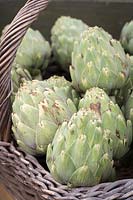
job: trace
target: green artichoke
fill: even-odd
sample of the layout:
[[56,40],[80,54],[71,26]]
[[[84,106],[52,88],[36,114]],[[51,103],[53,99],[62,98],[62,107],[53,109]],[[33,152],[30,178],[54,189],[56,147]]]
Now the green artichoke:
[[[127,81],[126,86],[124,89],[124,93],[125,93],[127,97],[129,93],[132,93],[130,92],[133,88],[133,56],[130,56],[130,70],[129,77]],[[128,90],[128,94],[126,94],[126,90]]]
[[129,94],[130,96],[132,89],[133,91],[133,56],[130,56],[130,67],[129,76],[126,82],[125,83],[125,84],[122,88],[118,90],[114,90],[113,94],[116,100],[116,101],[119,105],[121,108],[124,104],[125,106],[125,103],[129,97]]
[[132,21],[126,23],[123,27],[121,31],[120,40],[121,43],[126,52],[131,53],[129,54],[133,55],[133,20],[130,20]]
[[32,80],[32,78],[30,74],[27,69],[22,68],[18,67],[13,67],[11,71],[12,87],[13,87],[12,96],[11,95],[12,102],[13,102],[15,98],[15,94],[16,94],[21,84],[25,81]]
[[125,108],[125,113],[126,119],[130,119],[132,122],[132,126],[133,124],[133,89],[132,92],[129,97],[126,103]]
[[72,93],[71,99],[72,99],[76,107],[78,108],[79,100],[80,98],[78,94],[75,90],[76,89],[72,89],[72,87],[71,82],[67,81],[63,76],[59,76],[56,75],[52,76],[48,79],[44,81],[48,82],[47,83],[49,88],[54,88],[55,86],[60,88],[61,87],[65,87],[63,88],[67,87],[67,91],[69,87],[70,93]]
[[54,86],[58,87],[62,87],[71,86],[71,82],[67,81],[64,77],[65,76],[60,76],[54,75],[52,76],[46,80],[45,81],[50,85],[52,86],[50,87],[54,87]]
[[[68,82],[68,86],[63,87],[63,86],[58,87],[54,86],[46,81],[39,81],[35,80],[33,81],[25,82],[22,87],[18,91],[15,97],[15,100],[13,104],[13,112],[12,117],[13,125],[12,129],[18,144],[20,148],[29,153],[35,155],[44,154],[46,153],[47,145],[52,141],[56,131],[58,127],[61,123],[70,119],[73,113],[77,112],[77,108],[73,101],[73,99],[75,100],[77,96],[73,89]],[[65,78],[64,81],[65,83]]]
[[80,41],[75,41],[72,56],[72,66],[70,67],[70,71],[72,82],[72,84],[77,91],[84,92],[93,87],[99,87],[103,89],[108,92],[109,92],[113,89],[115,89],[122,88],[126,81],[128,77],[129,73],[129,67],[130,61],[129,57],[125,53],[119,41],[114,40],[111,35],[106,32],[101,28],[97,27],[91,27],[86,31],[82,33]]
[[133,56],[130,56],[130,62],[131,60],[130,65],[130,77],[132,85],[133,85]]
[[11,71],[11,74],[13,86],[13,93],[15,93],[19,90],[18,89],[22,83],[26,80],[29,81],[27,80],[32,80],[32,78],[29,72],[27,72],[29,71],[23,68],[17,67],[13,67]]
[[46,159],[48,167],[53,177],[59,182],[63,184],[67,184],[72,187],[85,186],[92,186],[100,182],[110,180],[114,175],[114,171],[112,158],[112,154],[108,146],[108,140],[104,133],[103,135],[104,130],[101,118],[98,112],[95,112],[95,110],[87,109],[81,109],[76,113],[72,116],[69,122],[64,122],[58,129],[56,133],[52,143],[48,145]]
[[53,52],[55,60],[56,60],[65,71],[69,71],[69,66],[71,63],[71,56],[73,49],[74,42],[75,40],[79,40],[80,36],[81,33],[85,30],[87,30],[88,26],[83,22],[81,20],[77,19],[67,16],[63,16],[59,17],[52,28],[51,33],[51,39]]
[[13,65],[14,66],[18,65],[20,67],[28,70],[32,76],[34,78],[39,77],[40,80],[41,72],[47,68],[51,54],[51,49],[48,41],[46,41],[39,31],[35,30],[31,30],[33,29],[29,28],[21,43],[21,44],[18,49]]
[[99,112],[100,118],[102,122],[102,128],[104,129],[103,134],[109,135],[108,136],[108,138],[110,142],[109,145],[113,152],[113,157],[114,159],[118,159],[122,157],[129,150],[131,142],[132,142],[132,124],[130,120],[126,122],[121,110],[117,104],[113,103],[109,97],[102,89],[98,88],[90,88],[92,89],[86,91],[85,96],[80,100],[79,105],[79,109],[84,108],[88,109],[89,108],[93,109]]

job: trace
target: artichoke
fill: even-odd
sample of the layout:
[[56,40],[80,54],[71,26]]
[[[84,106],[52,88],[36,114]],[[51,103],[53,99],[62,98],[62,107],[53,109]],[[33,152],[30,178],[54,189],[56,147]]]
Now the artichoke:
[[54,86],[58,87],[62,87],[71,86],[71,82],[67,81],[64,77],[65,76],[60,76],[54,75],[52,76],[46,80],[45,81],[50,85],[52,86],[50,87],[54,87]]
[[122,29],[121,31],[120,40],[121,43],[126,52],[131,53],[129,54],[133,55],[133,20],[132,20],[129,22],[125,23],[125,24]]
[[132,85],[133,85],[133,56],[130,56],[130,77]]
[[27,72],[29,71],[23,68],[17,67],[13,67],[11,71],[11,74],[13,86],[13,93],[15,93],[19,90],[18,89],[22,83],[26,80],[29,81],[27,80],[32,80],[32,78],[29,72]]
[[17,65],[18,66],[22,68],[26,69],[29,71],[33,78],[39,77],[40,80],[41,72],[47,68],[51,54],[51,49],[48,41],[46,41],[39,31],[35,30],[33,30],[30,28],[29,28],[22,41],[21,44],[18,49],[15,60],[14,59],[13,67]]
[[83,22],[81,20],[77,19],[67,16],[61,16],[61,17],[57,19],[57,20],[52,28],[51,33],[51,39],[53,52],[55,60],[56,60],[65,71],[69,71],[69,66],[71,63],[71,54],[73,50],[74,41],[77,40],[79,40],[80,36],[81,33],[85,30],[87,30],[88,26]]
[[[127,97],[128,95],[128,94],[132,92],[130,92],[133,88],[133,56],[130,56],[130,70],[129,77],[127,81],[125,86],[126,86],[124,89],[124,91],[123,94],[124,92]],[[126,95],[126,91],[127,89],[127,93]]]
[[108,146],[108,140],[104,133],[103,135],[104,130],[101,118],[98,112],[95,112],[95,110],[88,109],[88,110],[84,109],[80,109],[77,113],[73,114],[69,122],[64,122],[58,129],[56,133],[52,143],[48,145],[46,159],[48,167],[53,177],[59,182],[63,184],[67,184],[72,187],[85,186],[92,186],[100,182],[110,180],[114,175],[114,170],[113,165],[112,154]]
[[[42,155],[46,153],[47,145],[52,141],[56,131],[58,127],[61,123],[70,119],[73,113],[77,112],[77,108],[73,101],[76,99],[77,95],[76,93],[68,82],[68,86],[63,87],[63,86],[58,87],[54,86],[46,81],[39,81],[35,80],[33,81],[25,82],[22,87],[18,91],[15,97],[15,100],[13,104],[13,112],[12,117],[13,125],[12,129],[18,144],[20,148],[29,153],[33,155]],[[64,78],[64,82],[67,82]]]
[[113,103],[109,97],[102,89],[98,88],[92,88],[89,90],[87,90],[83,98],[80,100],[79,105],[79,109],[84,108],[88,109],[89,108],[93,109],[99,112],[100,118],[102,122],[102,128],[104,129],[103,134],[109,135],[108,136],[109,141],[109,145],[113,152],[113,157],[114,159],[118,159],[125,155],[129,149],[132,141],[132,124],[130,120],[126,122],[121,110],[117,104]]
[[11,71],[12,86],[13,88],[12,94],[11,98],[13,103],[15,96],[15,92],[16,94],[21,84],[25,81],[32,80],[32,78],[29,72],[28,71],[28,70],[18,67],[13,67]]
[[132,122],[132,126],[133,124],[133,90],[129,97],[126,103],[125,108],[125,113],[126,119],[130,119]]
[[122,88],[118,90],[114,90],[113,95],[115,97],[116,101],[119,105],[121,108],[124,104],[125,106],[125,103],[129,97],[129,94],[130,96],[132,89],[133,91],[133,56],[130,56],[130,71],[129,76],[126,82],[125,83],[125,84]]
[[72,93],[71,99],[72,99],[76,107],[78,108],[79,100],[80,98],[78,94],[75,90],[76,89],[72,89],[72,87],[71,82],[67,81],[64,77],[65,76],[59,76],[56,75],[52,76],[46,80],[44,81],[47,82],[49,88],[54,88],[55,86],[60,88],[61,87],[65,87],[63,88],[67,87],[67,90],[69,87],[70,93]]
[[103,89],[108,92],[109,92],[113,89],[115,89],[122,88],[126,81],[128,77],[129,73],[129,67],[130,61],[129,57],[125,53],[119,41],[114,40],[111,35],[106,32],[101,28],[97,27],[91,27],[86,31],[82,33],[80,41],[75,41],[72,56],[72,66],[70,67],[70,71],[72,82],[72,84],[77,91],[84,92],[93,87],[99,87]]

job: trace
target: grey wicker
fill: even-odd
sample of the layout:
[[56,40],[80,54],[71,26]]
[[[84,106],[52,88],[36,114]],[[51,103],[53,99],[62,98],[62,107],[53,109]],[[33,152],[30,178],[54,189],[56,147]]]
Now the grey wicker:
[[[11,79],[10,75],[11,69],[11,64],[14,58],[18,47],[26,31],[31,24],[37,17],[40,11],[46,8],[49,0],[28,0],[24,7],[19,11],[17,15],[12,22],[8,29],[4,34],[2,39],[0,43],[0,135],[0,178],[0,182],[2,182],[14,197],[17,200],[80,200],[78,199],[87,200],[133,200],[133,168],[124,171],[124,175],[119,177],[120,180],[114,182],[102,183],[93,187],[88,187],[74,188],[72,189],[60,184],[53,179],[47,170],[46,171],[42,165],[41,166],[35,157],[26,154],[18,149],[12,140],[9,144],[10,134],[10,127],[11,121],[10,117],[11,109],[10,101],[11,87]],[[130,180],[126,178],[131,177]],[[130,176],[127,176],[129,172]]]

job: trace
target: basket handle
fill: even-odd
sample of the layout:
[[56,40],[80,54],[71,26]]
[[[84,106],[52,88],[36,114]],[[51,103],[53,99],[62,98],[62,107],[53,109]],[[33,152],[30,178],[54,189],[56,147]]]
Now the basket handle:
[[0,43],[0,140],[8,142],[10,137],[11,119],[11,105],[10,101],[11,91],[11,65],[14,60],[17,50],[20,44],[22,39],[30,25],[36,20],[40,12],[46,8],[48,4],[48,0],[28,0],[24,6],[21,9],[11,23],[8,28],[3,35],[1,40]]

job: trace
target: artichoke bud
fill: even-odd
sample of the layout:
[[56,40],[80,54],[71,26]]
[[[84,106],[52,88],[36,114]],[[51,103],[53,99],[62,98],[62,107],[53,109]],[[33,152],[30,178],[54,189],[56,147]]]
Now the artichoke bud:
[[[31,81],[25,82],[18,92],[15,98],[13,105],[13,112],[12,117],[13,121],[13,125],[12,129],[16,138],[21,141],[20,146],[25,152],[25,150],[29,153],[35,155],[41,154],[45,154],[47,149],[48,144],[52,141],[57,130],[60,125],[65,121],[69,121],[72,115],[78,111],[73,101],[72,92],[74,90],[71,86],[71,83],[65,80],[65,78],[59,77],[55,77],[51,79],[43,81]],[[22,130],[18,127],[19,123],[17,122],[21,122],[25,128],[25,134],[23,134],[23,127]],[[30,135],[30,142],[26,142],[26,138]],[[58,84],[62,82],[64,84]],[[31,148],[32,145],[35,148]],[[17,130],[19,129],[18,134]]]
[[13,88],[12,98],[12,102],[14,101],[15,95],[17,92],[19,88],[24,82],[25,81],[32,80],[32,78],[29,72],[27,71],[29,70],[24,69],[18,65],[18,66],[12,68],[11,72],[11,76]]
[[[74,42],[76,45],[80,39],[80,35],[81,35],[83,31],[88,29],[88,27],[85,23],[78,19],[73,18],[68,16],[61,16],[61,17],[57,19],[57,20],[52,28],[51,34],[52,48],[55,60],[58,62],[62,69],[66,71],[69,71],[69,66],[71,63],[71,55],[73,50]],[[69,32],[68,30],[69,28]]]
[[[105,153],[109,154],[109,161],[110,171],[106,175],[105,179],[107,179],[113,169],[112,162],[112,155],[110,151],[110,148],[106,140],[103,136],[103,128],[101,123],[101,126],[99,122],[100,115],[97,115],[95,111],[90,109],[80,109],[77,113],[73,114],[73,115],[69,121],[62,124],[58,129],[55,135],[54,139],[52,143],[52,151],[47,151],[47,162],[49,169],[54,177],[60,182],[67,184],[73,187],[78,186],[90,186],[100,182],[102,176],[104,172],[100,163],[100,161]],[[55,168],[55,173],[52,173],[51,162],[52,158],[54,158]],[[58,140],[59,136],[63,136],[61,142],[60,144]],[[98,170],[98,176],[95,176]],[[50,163],[48,162],[50,158]],[[58,173],[58,178],[57,176]]]
[[133,52],[133,41],[132,43],[133,39],[133,33],[132,35],[133,31],[133,20],[130,21],[124,24],[124,26],[122,28],[120,37],[120,41],[122,45],[126,52],[130,53],[132,56]]
[[[86,92],[86,90],[96,86],[101,88],[107,91],[107,92],[111,92],[111,90],[116,89],[122,88],[126,81],[128,76],[129,68],[129,64],[128,59],[122,47],[119,42],[116,42],[116,40],[113,40],[111,35],[106,32],[101,28],[97,27],[89,27],[88,31],[84,31],[80,38],[80,42],[79,40],[78,43],[74,43],[74,47],[72,57],[72,66],[73,66],[70,71],[70,73],[72,81],[72,85],[81,92]],[[120,73],[122,76],[122,78],[120,78]],[[85,41],[86,39],[86,43],[85,45]]]
[[[41,35],[39,31],[36,31],[30,28],[29,28],[22,41],[20,46],[19,47],[17,52],[16,57],[13,63],[13,68],[19,66],[22,68],[20,69],[26,69],[29,71],[33,78],[40,77],[41,70],[43,70],[47,68],[51,54],[51,49],[48,41],[46,41],[44,37]],[[29,48],[30,45],[30,50]]]
[[[128,131],[128,126],[120,109],[117,104],[115,104],[111,101],[109,97],[102,89],[98,88],[93,88],[89,90],[88,89],[84,96],[80,101],[79,104],[79,108],[82,109],[86,109],[89,111],[90,109],[96,113],[98,118],[95,123],[101,127],[102,125],[102,131],[104,139],[106,139],[111,152],[113,152],[113,157],[114,159],[118,159],[124,155],[129,149],[130,145],[132,141],[132,135],[131,131]],[[93,123],[95,127],[95,125],[94,121],[90,120],[90,127],[91,127]],[[126,143],[123,142],[125,139]],[[118,155],[117,151],[118,152],[120,153]]]

